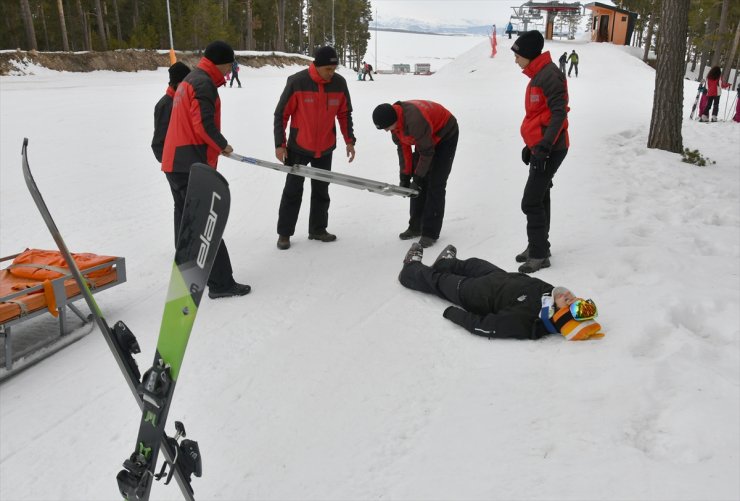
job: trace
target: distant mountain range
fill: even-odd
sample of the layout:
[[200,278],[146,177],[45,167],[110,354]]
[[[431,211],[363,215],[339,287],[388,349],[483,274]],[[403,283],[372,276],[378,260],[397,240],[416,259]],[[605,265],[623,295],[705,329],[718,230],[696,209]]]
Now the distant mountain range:
[[[377,24],[377,31],[383,31],[402,32],[426,34],[467,35],[487,35],[491,33],[491,25],[480,25],[478,21],[465,21],[455,24],[446,24],[421,21],[417,19],[403,18],[387,18],[379,20]],[[372,21],[369,27],[372,30],[376,29],[376,23]],[[499,33],[503,32],[504,25],[498,28]]]

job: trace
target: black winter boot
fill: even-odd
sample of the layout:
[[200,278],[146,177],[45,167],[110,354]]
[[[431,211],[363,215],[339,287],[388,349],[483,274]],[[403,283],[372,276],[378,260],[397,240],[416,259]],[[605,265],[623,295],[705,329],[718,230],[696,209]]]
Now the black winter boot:
[[222,298],[238,296],[243,296],[249,294],[251,290],[251,285],[241,284],[234,282],[233,285],[223,289],[216,289],[209,287],[208,297],[212,299]]
[[336,235],[329,233],[325,230],[320,233],[309,233],[308,238],[310,240],[317,240],[323,242],[332,242],[338,239],[337,238]]
[[[529,247],[527,247],[523,252],[517,255],[516,254],[515,261],[518,262],[523,263],[527,261],[529,258]],[[551,253],[548,249],[547,256],[548,258],[551,257]]]
[[416,229],[413,229],[410,225],[405,231],[399,234],[399,238],[402,240],[407,240],[419,237],[421,236],[421,231]]
[[448,245],[443,249],[434,262],[435,266],[439,261],[443,260],[454,259],[456,258],[456,247],[453,245]]
[[544,258],[540,259],[534,258],[528,258],[525,263],[521,265],[518,269],[519,273],[532,273],[537,271],[541,269],[550,267],[550,262],[549,258]]
[[404,259],[404,265],[408,265],[414,262],[421,262],[423,257],[423,248],[418,242],[414,242],[411,246],[406,255]]

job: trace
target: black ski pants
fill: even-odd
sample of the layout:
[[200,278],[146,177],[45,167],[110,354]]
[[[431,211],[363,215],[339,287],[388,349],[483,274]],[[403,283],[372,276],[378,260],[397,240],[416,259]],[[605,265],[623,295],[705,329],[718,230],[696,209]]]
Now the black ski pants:
[[707,98],[707,103],[705,107],[702,111],[701,115],[709,116],[709,112],[713,105],[712,115],[715,117],[718,115],[719,104],[720,100],[720,96],[711,96]]
[[572,71],[575,69],[575,76],[578,77],[578,63],[571,62],[571,63],[568,70],[568,77],[570,77]]
[[[208,287],[215,289],[224,289],[229,287],[235,283],[233,276],[233,272],[227,248],[224,240],[221,241],[208,281]],[[174,223],[175,245],[176,249],[188,185],[189,177],[189,173],[174,172],[165,174],[170,187],[174,201]]]
[[[489,303],[485,297],[485,292],[482,287],[476,287],[476,279],[494,273],[500,273],[503,281],[508,275],[506,271],[487,261],[477,258],[470,258],[465,260],[451,259],[442,259],[436,262],[431,268],[417,261],[404,266],[399,276],[399,280],[403,286],[413,290],[433,294],[475,313],[480,314],[481,307],[473,305]],[[472,292],[476,297],[469,297]]]
[[234,80],[235,81],[237,82],[239,87],[241,87],[241,83],[239,78],[238,76],[238,72],[232,72],[231,80],[230,83],[230,87],[233,87]]
[[[304,177],[291,174],[287,174],[280,204],[277,231],[280,236],[293,236],[303,198]],[[328,224],[328,212],[330,204],[329,183],[311,179],[311,197],[309,219],[309,234],[321,234],[325,232]],[[285,165],[301,164],[331,171],[332,156],[331,152],[319,158],[315,158],[297,153],[289,149]]]
[[551,208],[550,191],[553,186],[553,178],[567,154],[568,149],[552,151],[546,162],[544,170],[537,170],[530,166],[528,179],[524,191],[521,203],[521,209],[527,219],[527,231],[529,255],[534,258],[545,258],[550,248],[549,234],[551,215]]
[[447,180],[450,174],[457,147],[459,132],[455,131],[453,135],[437,144],[431,165],[427,174],[423,179],[416,178],[421,190],[419,196],[410,199],[410,212],[409,227],[421,232],[422,236],[426,236],[436,240],[440,236],[445,210]]

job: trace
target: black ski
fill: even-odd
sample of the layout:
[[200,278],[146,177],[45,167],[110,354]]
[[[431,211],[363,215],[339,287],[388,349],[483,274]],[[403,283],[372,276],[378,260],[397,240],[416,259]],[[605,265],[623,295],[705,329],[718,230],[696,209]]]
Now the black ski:
[[[697,109],[697,105],[699,104],[701,97],[704,91],[706,91],[704,79],[700,84],[698,88],[697,94],[690,113],[689,119],[693,119],[695,115]],[[701,110],[699,110],[699,114],[697,116],[701,114]]]
[[[148,500],[153,480],[164,475],[164,470],[155,477],[157,459],[171,402],[199,305],[224,232],[229,212],[230,198],[228,182],[212,168],[202,164],[194,164],[190,171],[190,176],[173,267],[156,350],[152,366],[144,375],[139,390],[144,402],[138,435],[134,451],[123,465],[125,469],[119,472],[117,478],[121,494],[128,500]],[[179,445],[194,462],[196,476],[200,473],[200,456],[196,442],[184,442]],[[178,434],[172,441],[185,434],[182,424],[178,423]]]
[[[139,393],[140,375],[138,367],[132,355],[140,351],[135,337],[121,320],[111,329],[104,317],[63,239],[39,190],[31,173],[27,155],[28,139],[23,140],[22,155],[22,168],[27,187],[44,221],[78,285],[83,296],[127,383],[139,406],[143,411],[144,401]],[[190,484],[190,474],[195,473],[198,477],[200,472],[187,461],[178,460],[179,453],[179,445],[176,440],[163,434],[160,438],[161,448],[166,460],[172,467],[168,480],[174,476],[185,500],[194,501],[193,489]],[[183,432],[178,427],[178,434],[185,436]]]

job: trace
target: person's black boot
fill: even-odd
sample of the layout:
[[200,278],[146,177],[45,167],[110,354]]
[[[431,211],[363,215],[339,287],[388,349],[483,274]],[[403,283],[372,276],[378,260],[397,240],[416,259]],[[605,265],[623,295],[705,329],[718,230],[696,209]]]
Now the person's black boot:
[[419,241],[419,243],[423,248],[427,248],[431,246],[438,240],[427,236],[422,236]]
[[308,238],[310,240],[317,240],[323,242],[332,242],[338,239],[337,238],[336,235],[326,232],[328,231],[324,231],[320,233],[309,233]]
[[519,267],[518,270],[521,273],[533,273],[541,269],[550,267],[550,262],[549,258],[545,258],[539,259],[529,257],[526,262]]
[[423,248],[418,242],[414,242],[411,246],[406,255],[403,261],[404,265],[408,265],[414,262],[421,262],[423,257]]
[[[529,258],[529,247],[527,247],[523,252],[517,255],[516,254],[515,261],[521,263],[522,263],[526,262]],[[547,252],[547,258],[551,257],[551,253],[549,249]]]
[[239,296],[243,296],[249,294],[251,290],[251,286],[246,284],[240,284],[235,282],[230,286],[223,289],[214,289],[213,287],[209,287],[208,296],[212,299],[231,297]]
[[455,245],[448,245],[443,249],[434,262],[434,267],[439,261],[444,260],[455,259],[457,251]]
[[409,226],[405,231],[399,234],[399,238],[402,240],[407,240],[419,237],[421,236],[421,231],[413,228]]

